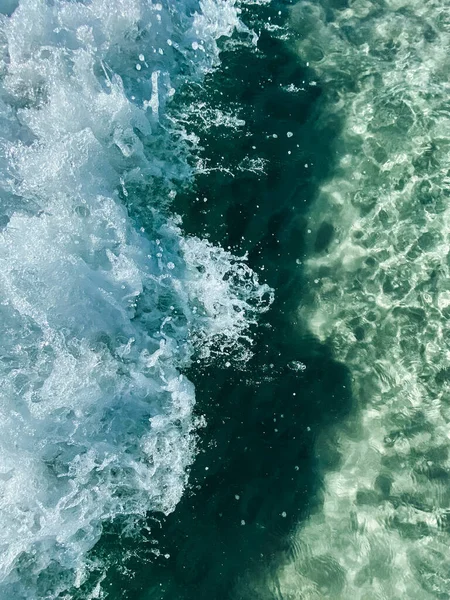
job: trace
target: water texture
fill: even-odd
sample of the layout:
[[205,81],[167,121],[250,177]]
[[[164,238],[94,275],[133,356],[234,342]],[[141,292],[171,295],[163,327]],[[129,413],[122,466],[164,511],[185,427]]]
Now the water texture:
[[[320,105],[322,91],[315,74],[299,62],[298,55],[286,45],[286,6],[271,4],[244,7],[240,17],[258,36],[257,44],[249,44],[239,34],[223,41],[220,64],[201,84],[183,89],[183,102],[190,107],[189,129],[199,138],[202,149],[195,161],[196,178],[192,189],[176,197],[174,205],[183,216],[183,229],[201,233],[214,243],[248,252],[248,262],[276,291],[271,309],[260,318],[252,357],[241,370],[218,358],[206,366],[195,362],[186,374],[196,385],[196,413],[205,416],[206,424],[199,432],[198,453],[190,472],[189,484],[175,511],[166,517],[153,513],[146,545],[119,541],[115,530],[106,530],[94,551],[112,564],[104,583],[110,599],[169,600],[227,599],[265,597],[270,590],[263,578],[277,574],[281,562],[292,560],[291,532],[315,502],[318,481],[314,442],[322,430],[348,412],[350,387],[346,369],[331,358],[329,350],[304,329],[297,315],[298,300],[305,292],[302,274],[308,226],[305,210],[334,164],[329,142],[337,134],[335,121],[324,118]],[[263,582],[255,592],[255,580]]]
[[279,598],[385,600],[450,598],[449,543],[449,446],[450,424],[449,401],[449,173],[449,88],[450,6],[445,2],[390,1],[382,3],[358,0],[347,2],[299,2],[291,11],[291,25],[297,36],[296,47],[300,57],[314,69],[324,90],[328,111],[342,122],[342,130],[333,143],[337,163],[327,182],[323,184],[310,211],[309,257],[305,270],[310,292],[299,312],[309,330],[332,347],[334,356],[350,369],[355,407],[353,415],[317,441],[316,450],[324,479],[321,504],[291,538],[297,556],[271,581],[272,593]]
[[355,1],[279,2],[104,0],[6,0],[0,5],[0,342],[2,386],[0,436],[0,599],[219,600],[389,600],[450,598],[449,542],[449,338],[448,183],[450,6],[441,1]]
[[133,536],[148,511],[172,512],[181,498],[195,447],[194,386],[182,373],[193,360],[212,360],[217,353],[239,363],[251,355],[249,327],[271,302],[271,293],[243,260],[199,237],[182,235],[179,218],[170,214],[169,203],[193,178],[188,158],[193,144],[182,125],[170,113],[170,102],[185,81],[198,82],[218,63],[217,39],[238,30],[246,34],[233,1],[185,2],[25,0],[2,3],[0,11],[0,245],[1,379],[2,383],[0,441],[0,597],[8,600],[70,598],[88,581],[81,597],[102,598],[102,565],[89,555],[107,523],[115,523],[123,536]]

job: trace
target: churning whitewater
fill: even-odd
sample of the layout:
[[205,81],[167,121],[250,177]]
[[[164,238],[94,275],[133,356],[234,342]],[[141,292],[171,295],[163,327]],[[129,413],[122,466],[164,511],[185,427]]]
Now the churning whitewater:
[[[181,497],[194,449],[193,386],[180,372],[196,356],[208,359],[220,350],[243,359],[250,352],[248,327],[270,303],[271,293],[242,260],[200,238],[182,236],[179,218],[169,214],[170,200],[192,177],[188,156],[196,142],[177,118],[183,107],[179,99],[176,112],[170,108],[184,82],[200,81],[218,61],[217,39],[242,29],[233,0],[194,0],[153,2],[149,0],[8,0],[0,6],[0,329],[1,378],[0,429],[0,599],[70,598],[89,575],[88,552],[99,539],[104,521],[118,520],[129,533],[149,510],[171,512]],[[103,596],[99,581],[91,589],[92,598]]]
[[324,87],[328,112],[341,127],[334,147],[337,163],[310,211],[310,252],[306,268],[312,296],[299,309],[308,327],[322,340],[332,345],[336,357],[351,370],[355,413],[344,423],[338,424],[319,438],[316,451],[323,468],[323,502],[292,539],[293,559],[280,570],[276,588],[280,598],[347,600],[425,600],[450,598],[449,457],[450,419],[450,237],[449,179],[450,171],[449,53],[450,49],[450,4],[442,0],[389,0],[383,3],[359,0],[340,3],[323,1],[317,3],[301,2],[292,11],[291,25],[298,35],[297,51],[314,68]]

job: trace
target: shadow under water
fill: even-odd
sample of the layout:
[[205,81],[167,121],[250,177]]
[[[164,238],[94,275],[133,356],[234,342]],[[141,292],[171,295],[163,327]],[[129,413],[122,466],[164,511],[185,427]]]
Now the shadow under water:
[[[235,106],[245,125],[236,129],[220,126],[197,130],[210,168],[197,176],[194,190],[177,199],[175,208],[183,217],[183,229],[188,233],[207,236],[213,241],[248,254],[250,266],[275,290],[276,300],[257,330],[253,357],[242,370],[224,365],[196,366],[186,373],[196,386],[197,415],[205,415],[207,426],[199,431],[199,451],[190,474],[190,486],[173,515],[152,522],[148,544],[141,552],[130,546],[123,548],[123,567],[108,578],[110,585],[109,597],[145,600],[215,600],[244,598],[242,582],[250,573],[253,578],[290,558],[290,531],[312,510],[320,483],[313,445],[318,435],[347,414],[351,404],[349,376],[344,366],[333,361],[330,351],[303,329],[297,318],[297,306],[306,293],[301,273],[308,231],[307,208],[333,167],[332,141],[339,132],[339,122],[323,118],[323,93],[313,74],[272,31],[261,30],[257,50],[245,45],[223,49],[221,66],[207,78],[202,90],[192,90],[193,101],[215,107]],[[263,22],[284,27],[286,5],[273,3],[269,6],[252,7],[242,16],[256,31]],[[241,168],[251,156],[262,160],[264,171]],[[333,233],[322,232],[316,241],[323,251]],[[104,534],[100,547],[107,551],[114,537],[114,531]],[[153,542],[156,538],[160,555],[155,558]]]

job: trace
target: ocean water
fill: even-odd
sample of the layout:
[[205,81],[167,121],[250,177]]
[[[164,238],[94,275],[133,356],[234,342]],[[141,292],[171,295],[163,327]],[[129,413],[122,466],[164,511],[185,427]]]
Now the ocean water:
[[298,309],[301,320],[318,339],[330,346],[333,356],[349,369],[353,402],[349,417],[330,429],[315,445],[323,480],[319,504],[291,537],[295,556],[283,565],[271,586],[282,598],[388,600],[450,598],[449,542],[449,432],[449,213],[448,92],[449,8],[447,2],[357,1],[349,2],[300,2],[291,9],[290,21],[297,37],[294,43],[300,57],[314,68],[326,96],[324,111],[337,116],[342,126],[332,145],[337,158],[331,174],[322,184],[309,212],[310,238],[305,274],[309,295]]
[[0,342],[2,383],[0,437],[0,599],[11,600],[266,600],[421,600],[450,598],[449,539],[448,287],[448,95],[449,8],[445,1],[289,0],[0,0]]
[[202,416],[194,414],[195,389],[186,372],[194,360],[207,364],[217,355],[235,369],[251,357],[251,328],[270,305],[274,293],[249,266],[242,252],[239,257],[204,238],[182,232],[180,217],[170,208],[176,194],[192,183],[191,151],[197,142],[184,126],[182,101],[171,114],[170,102],[186,81],[197,86],[218,62],[217,40],[237,30],[250,45],[254,37],[239,20],[234,2],[151,3],[143,0],[86,2],[27,0],[0,5],[1,235],[1,426],[0,597],[10,600],[42,598],[102,598],[106,564],[90,553],[107,525],[116,528],[118,538],[141,539],[150,513],[170,514],[182,496],[195,447],[196,430],[202,426]]
[[206,77],[201,88],[194,84],[183,93],[190,112],[190,121],[203,149],[196,160],[194,186],[176,197],[174,205],[183,218],[183,227],[189,233],[201,232],[208,240],[234,252],[248,252],[248,262],[276,292],[270,310],[260,317],[252,356],[243,369],[234,369],[218,357],[207,365],[197,363],[186,373],[196,386],[196,413],[204,415],[207,426],[198,431],[198,451],[190,473],[189,484],[175,511],[166,518],[153,513],[146,545],[124,540],[118,549],[115,528],[106,531],[94,551],[111,564],[104,584],[111,598],[173,599],[234,598],[253,592],[254,581],[267,573],[275,574],[290,549],[290,533],[315,499],[317,483],[314,444],[318,432],[348,412],[350,401],[347,370],[331,358],[328,347],[319,343],[301,323],[297,314],[298,299],[302,293],[302,274],[308,223],[305,212],[332,163],[328,141],[336,134],[336,122],[320,117],[321,90],[313,72],[304,67],[283,40],[288,14],[285,4],[242,7],[241,20],[259,36],[255,46],[236,36],[221,45],[220,65]]
[[303,269],[308,231],[307,208],[333,164],[330,141],[337,134],[337,122],[321,114],[322,90],[314,74],[290,47],[287,3],[191,2],[25,0],[1,3],[1,241],[2,373],[0,598],[10,599],[167,598],[236,598],[267,573],[275,574],[290,548],[290,535],[317,496],[315,440],[319,432],[347,413],[351,403],[347,371],[297,318],[298,299],[303,296]]

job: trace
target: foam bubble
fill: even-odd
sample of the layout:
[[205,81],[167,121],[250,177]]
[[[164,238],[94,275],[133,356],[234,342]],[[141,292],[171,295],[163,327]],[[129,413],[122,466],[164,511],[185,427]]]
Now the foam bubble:
[[314,291],[310,306],[301,310],[306,323],[319,338],[333,347],[335,356],[351,369],[356,410],[349,421],[327,432],[317,443],[317,456],[341,455],[334,470],[323,464],[323,503],[293,537],[302,550],[297,558],[280,570],[277,582],[269,584],[284,598],[321,599],[428,599],[449,597],[448,548],[450,544],[448,525],[450,467],[448,445],[450,426],[449,400],[449,332],[448,328],[449,236],[448,175],[449,171],[448,54],[450,47],[449,8],[445,2],[389,1],[383,4],[357,0],[338,8],[335,3],[299,3],[292,10],[292,24],[299,35],[297,45],[300,56],[316,70],[324,86],[330,112],[344,123],[334,150],[339,159],[331,179],[324,184],[310,214],[311,232],[306,274]]
[[[0,431],[0,598],[21,599],[68,597],[89,575],[86,554],[101,536],[103,522],[118,519],[129,529],[150,510],[172,512],[182,493],[194,449],[193,386],[181,373],[196,353],[214,354],[218,339],[222,351],[244,357],[249,347],[248,327],[267,306],[269,291],[240,259],[197,238],[184,239],[178,221],[166,209],[168,195],[191,175],[186,159],[189,149],[167,117],[170,99],[186,77],[199,79],[218,62],[217,37],[230,34],[239,22],[234,2],[213,1],[153,4],[144,0],[93,0],[89,2],[25,0],[8,4],[0,18],[0,224],[0,339],[2,392]],[[199,39],[206,51],[192,53],[192,40]],[[163,53],[155,52],[169,36],[174,41]],[[136,71],[136,57],[147,56],[141,72]],[[100,580],[91,594],[101,596]]]

